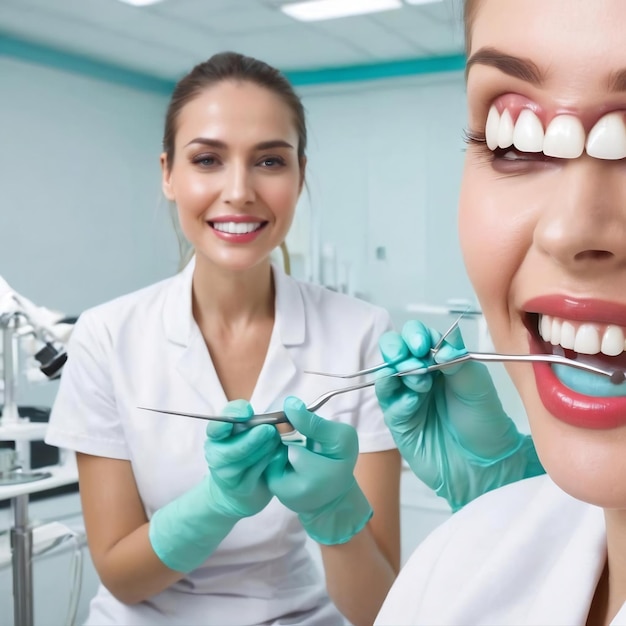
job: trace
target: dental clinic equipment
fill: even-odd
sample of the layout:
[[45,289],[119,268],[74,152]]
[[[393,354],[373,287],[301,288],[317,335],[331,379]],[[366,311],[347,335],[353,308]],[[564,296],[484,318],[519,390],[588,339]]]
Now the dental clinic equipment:
[[[388,377],[398,377],[427,374],[455,366],[468,361],[493,362],[545,362],[569,366],[602,375],[608,377],[612,383],[617,385],[626,381],[626,374],[622,369],[608,370],[580,362],[575,361],[559,355],[543,354],[516,355],[510,354],[467,352],[449,361],[416,368],[402,372],[394,372]],[[184,416],[203,420],[229,422],[247,428],[262,424],[272,424],[289,423],[284,411],[278,411],[256,414],[246,421],[226,416],[218,416],[142,407],[138,409],[167,414]],[[354,385],[328,391],[307,405],[307,411],[315,412],[335,396],[375,385],[376,379],[367,381]],[[387,363],[351,374],[338,376],[344,378],[357,376],[390,366]],[[326,376],[336,376],[332,374],[320,373]],[[318,372],[307,372],[316,374]]]
[[[511,354],[467,352],[462,355],[450,361],[396,373],[390,376],[420,375],[439,370],[471,360],[482,362],[544,362],[555,364],[564,365],[609,377],[611,383],[618,385],[626,381],[626,372],[620,369],[608,370],[585,363],[576,361],[563,356],[551,354]],[[306,371],[310,374],[343,379],[352,378],[379,371],[387,367],[393,366],[393,363],[381,363],[379,365],[349,374],[336,374],[313,371]]]
[[[190,413],[183,413],[167,410],[162,410],[143,407],[138,407],[139,409],[168,414],[179,415],[200,419],[225,422],[235,424],[239,424],[244,427],[250,427],[262,424],[270,424],[289,423],[283,411],[267,413],[255,416],[243,423],[235,418],[227,416],[208,416],[200,414]],[[338,394],[362,388],[362,385],[335,390],[332,390],[325,393],[306,407],[309,411],[314,412],[334,396]],[[384,362],[384,364],[365,369],[353,374],[341,376],[312,371],[305,370],[305,373],[342,378],[349,378],[372,373],[390,365]],[[431,350],[431,354],[435,354],[449,335],[458,325],[463,316],[468,312],[467,307],[457,318],[450,327],[446,330],[437,343]],[[370,386],[368,383],[363,386]]]
[[[383,363],[349,374],[334,374],[323,372],[309,370],[305,370],[305,373],[322,376],[347,379],[348,378],[353,378],[379,371],[387,367],[395,365],[395,363],[382,362]],[[470,313],[471,305],[462,310],[462,311],[446,331],[441,336],[435,345],[430,350],[431,356],[434,356],[439,350],[448,336],[458,327],[461,320]]]
[[2,333],[2,353],[3,407],[0,425],[14,424],[20,421],[16,398],[16,389],[19,372],[18,363],[18,341],[22,342],[21,346],[26,354],[24,373],[29,381],[57,379],[67,359],[66,346],[75,320],[66,318],[62,314],[37,306],[11,288],[7,282],[0,275],[0,329]]
[[[28,515],[29,493],[54,486],[75,482],[75,477],[67,479],[50,471],[31,471],[31,441],[41,441],[47,424],[32,422],[29,417],[20,415],[17,399],[17,386],[20,373],[24,373],[28,381],[52,380],[58,378],[67,359],[66,345],[76,319],[66,318],[61,314],[39,306],[19,294],[0,275],[0,325],[2,357],[0,361],[2,401],[2,413],[0,417],[0,441],[13,442],[14,448],[0,448],[0,494],[11,501],[14,519],[10,532],[11,557],[13,572],[14,620],[15,626],[32,626],[34,620],[33,601],[33,560],[42,534],[50,531],[50,524],[40,528],[32,525]],[[72,622],[76,613],[76,601],[73,594],[68,613]],[[57,528],[54,535],[58,541],[73,533],[69,530],[62,532]],[[20,364],[20,356],[26,357]]]
[[[11,327],[16,339],[23,339],[22,344],[27,354],[32,358],[34,362],[27,362],[26,375],[29,380],[39,380],[52,379],[58,377],[67,357],[65,347],[73,327],[74,319],[66,318],[61,314],[43,307],[37,306],[28,299],[14,291],[0,275],[0,318],[3,329]],[[3,340],[3,354],[9,343],[8,337],[6,343]]]

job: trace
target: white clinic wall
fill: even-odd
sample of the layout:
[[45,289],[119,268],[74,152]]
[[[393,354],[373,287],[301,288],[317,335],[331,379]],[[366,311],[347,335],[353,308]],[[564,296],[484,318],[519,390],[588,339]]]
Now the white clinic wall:
[[317,218],[321,248],[330,245],[336,252],[339,267],[346,261],[352,269],[352,290],[391,309],[402,307],[408,302],[444,303],[448,298],[474,298],[463,268],[456,230],[456,214],[464,150],[463,133],[466,122],[464,80],[460,72],[349,84],[299,88],[307,111],[310,132],[308,181],[310,193],[304,195],[301,202],[303,212]]
[[0,178],[2,182],[0,201],[0,272],[17,291],[34,301],[70,314],[170,274],[176,270],[177,254],[176,241],[171,232],[167,205],[161,201],[159,159],[162,125],[167,97],[0,56]]
[[[73,316],[94,305],[172,274],[177,270],[178,250],[167,206],[161,195],[159,161],[161,133],[167,96],[136,90],[107,82],[0,56],[0,273],[14,289],[36,303]],[[28,389],[28,402],[49,399],[56,386],[52,383]]]

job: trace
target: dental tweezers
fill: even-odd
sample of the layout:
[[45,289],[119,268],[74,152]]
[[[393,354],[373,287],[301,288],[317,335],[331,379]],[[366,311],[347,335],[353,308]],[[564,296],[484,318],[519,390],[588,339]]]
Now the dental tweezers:
[[[588,364],[571,360],[563,356],[547,354],[517,355],[509,354],[467,352],[449,361],[416,368],[402,372],[397,372],[378,379],[383,380],[388,378],[427,374],[449,368],[468,361],[491,362],[544,362],[564,365],[606,376],[610,379],[613,384],[620,384],[626,381],[626,373],[622,370],[607,370]],[[143,407],[138,409],[167,414],[184,416],[204,420],[226,422],[246,427],[250,427],[262,424],[271,424],[290,423],[283,410],[258,414],[244,420],[234,417],[209,415]],[[358,384],[328,391],[323,394],[307,405],[307,410],[315,412],[333,397],[345,393],[374,386],[377,380],[369,380]],[[390,365],[386,363],[354,374],[343,375],[344,378],[351,377],[381,369]],[[323,374],[329,377],[333,374]]]

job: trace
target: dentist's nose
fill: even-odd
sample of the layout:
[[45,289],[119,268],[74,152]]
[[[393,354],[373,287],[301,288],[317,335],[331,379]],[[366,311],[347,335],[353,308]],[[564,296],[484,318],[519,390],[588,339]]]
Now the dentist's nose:
[[253,176],[246,163],[233,163],[226,169],[222,194],[224,202],[236,206],[242,206],[255,200],[255,194]]
[[552,193],[541,209],[541,213],[535,229],[534,240],[541,252],[548,255],[562,267],[573,272],[590,274],[615,268],[626,269],[626,163],[622,161],[604,161],[585,156],[563,165],[558,184],[552,188]]

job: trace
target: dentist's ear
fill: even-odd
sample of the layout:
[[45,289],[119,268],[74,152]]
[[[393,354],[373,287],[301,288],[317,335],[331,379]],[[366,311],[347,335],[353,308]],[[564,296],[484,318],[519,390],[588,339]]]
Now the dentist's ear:
[[175,197],[171,185],[171,172],[168,165],[167,160],[167,156],[165,152],[160,155],[160,162],[162,173],[162,189],[163,193],[167,199],[171,201],[175,201]]
[[307,157],[303,156],[299,159],[300,171],[300,177],[299,192],[301,192],[304,185],[305,180],[305,176],[307,161]]

